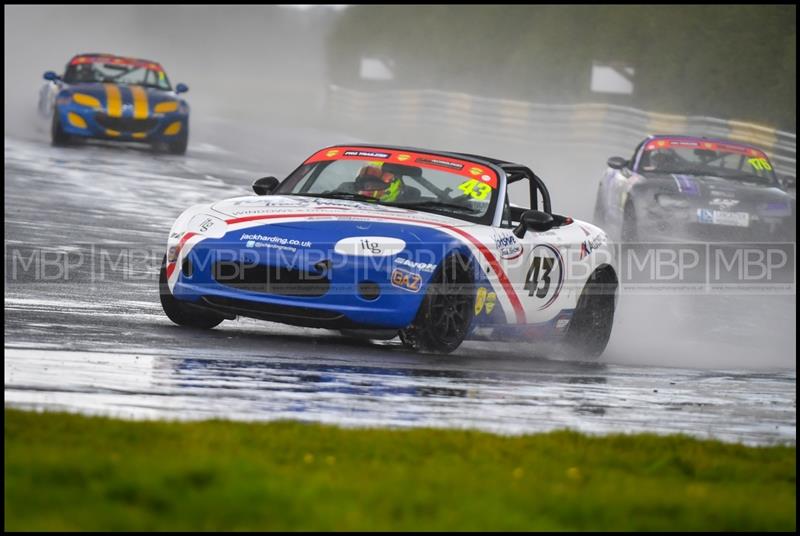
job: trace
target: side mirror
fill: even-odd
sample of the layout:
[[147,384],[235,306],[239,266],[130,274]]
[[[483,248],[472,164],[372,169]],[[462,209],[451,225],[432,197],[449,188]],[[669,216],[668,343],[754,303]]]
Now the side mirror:
[[788,191],[791,190],[796,190],[796,176],[783,175],[785,176],[779,176],[779,181],[783,189]]
[[180,83],[178,83],[175,88],[175,92],[179,94],[179,93],[183,93],[188,92],[189,88],[186,84]]
[[60,77],[53,71],[46,71],[43,76],[44,79],[49,81],[54,82],[60,79]]
[[616,156],[608,159],[607,164],[610,168],[620,170],[628,166],[628,162],[625,158]]
[[253,183],[252,187],[254,191],[257,195],[269,195],[278,187],[280,183],[278,179],[271,176],[258,179]]
[[527,230],[542,232],[550,229],[555,225],[555,221],[552,215],[538,210],[529,210],[521,214],[520,223],[513,231],[518,238],[523,238]]

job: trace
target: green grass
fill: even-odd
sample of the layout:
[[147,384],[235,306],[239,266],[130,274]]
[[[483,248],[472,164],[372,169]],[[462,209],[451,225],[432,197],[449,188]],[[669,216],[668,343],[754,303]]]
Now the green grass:
[[189,423],[137,422],[52,413],[36,413],[5,409],[5,530],[14,530],[520,530],[796,530],[796,448],[786,446],[755,448],[678,436],[643,435],[590,437],[568,431],[511,438],[472,431],[352,429],[288,422],[256,424],[215,421]]

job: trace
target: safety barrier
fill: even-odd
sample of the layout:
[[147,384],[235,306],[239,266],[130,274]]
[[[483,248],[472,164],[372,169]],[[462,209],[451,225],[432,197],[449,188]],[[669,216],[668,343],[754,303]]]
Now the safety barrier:
[[611,154],[628,155],[639,141],[650,134],[682,134],[732,139],[753,144],[767,153],[779,174],[795,176],[796,170],[796,134],[746,122],[701,116],[686,116],[649,112],[626,106],[596,103],[559,105],[480,97],[468,94],[435,90],[397,90],[359,91],[332,85],[328,88],[326,108],[339,124],[346,123],[370,135],[378,117],[381,130],[387,128],[446,129],[463,134],[488,137],[501,141],[518,142],[523,139],[527,143],[603,147]]

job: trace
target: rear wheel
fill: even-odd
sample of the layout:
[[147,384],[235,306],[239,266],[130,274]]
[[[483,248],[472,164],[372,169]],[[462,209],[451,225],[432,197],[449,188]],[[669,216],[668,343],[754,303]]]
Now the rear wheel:
[[160,298],[163,310],[170,320],[176,324],[183,326],[206,329],[210,329],[221,323],[225,318],[210,311],[206,311],[182,302],[173,296],[168,286],[166,271],[166,255],[162,262],[159,280],[159,284]]
[[596,357],[602,354],[606,347],[612,330],[617,282],[616,274],[609,268],[602,268],[595,271],[586,283],[565,336],[565,342],[569,348],[582,357]]
[[458,255],[451,255],[444,260],[430,281],[416,317],[410,326],[400,332],[400,337],[404,345],[419,351],[437,353],[450,353],[459,347],[466,335],[474,315],[475,292],[471,267]]
[[53,116],[51,127],[51,143],[55,146],[64,146],[69,144],[71,140],[71,136],[65,132],[62,127],[59,115],[58,110],[55,110]]

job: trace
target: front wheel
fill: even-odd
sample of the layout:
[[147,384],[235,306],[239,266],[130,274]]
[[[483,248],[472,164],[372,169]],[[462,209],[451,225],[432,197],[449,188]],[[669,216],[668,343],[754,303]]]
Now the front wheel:
[[470,267],[460,255],[451,255],[444,260],[430,281],[416,317],[410,326],[400,331],[400,338],[404,345],[419,351],[435,353],[450,353],[458,348],[466,336],[474,315],[475,294],[473,273]]
[[167,147],[168,151],[172,154],[185,154],[188,146],[189,126],[187,119],[181,132],[176,140],[171,142],[167,142]]
[[617,277],[610,268],[596,270],[586,283],[565,336],[565,342],[569,348],[582,357],[596,357],[602,354],[608,343],[612,329],[617,285]]
[[59,116],[58,110],[55,110],[53,116],[51,127],[51,142],[53,146],[65,146],[69,144],[72,137],[63,130]]
[[171,292],[167,283],[166,266],[166,255],[162,262],[160,271],[159,284],[160,298],[163,310],[169,319],[177,325],[205,329],[210,329],[221,323],[225,318],[210,311],[206,311],[182,302],[174,297]]

